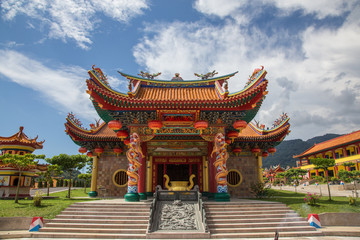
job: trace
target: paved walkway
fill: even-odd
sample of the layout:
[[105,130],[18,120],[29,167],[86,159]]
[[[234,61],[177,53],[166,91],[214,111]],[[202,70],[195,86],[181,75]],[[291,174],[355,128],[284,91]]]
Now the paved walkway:
[[[354,228],[348,227],[333,227],[329,228],[324,228],[320,229],[326,234],[327,230],[329,232],[339,231],[337,232],[344,232],[345,229],[349,234],[354,233],[358,235],[350,236],[338,236],[334,235],[332,236],[310,237],[302,237],[286,238],[282,238],[280,234],[279,239],[284,240],[339,240],[359,240],[360,232],[360,227],[356,228],[355,226]],[[11,231],[13,232],[0,231],[0,239],[26,240],[31,240],[31,234],[27,231]],[[253,240],[272,240],[275,238],[250,238]],[[70,240],[67,238],[55,238],[58,240]],[[41,238],[44,240],[49,240],[53,238],[51,238]],[[99,239],[87,239],[90,240],[102,240],[98,238]],[[231,240],[236,240],[236,238],[231,238]],[[241,238],[242,240],[246,239],[250,239],[248,238]],[[75,240],[75,238],[71,238],[73,239]]]
[[[326,184],[320,184],[322,185],[314,186],[316,185],[303,186],[301,185],[296,187],[296,191],[302,193],[314,193],[321,194],[324,196],[328,196],[328,189]],[[349,196],[353,196],[353,191],[351,190],[342,190],[343,186],[339,185],[330,185],[330,190],[331,196],[343,196],[347,197]],[[294,191],[295,193],[295,188],[292,186],[281,186],[283,187],[277,186],[272,186],[273,189],[281,190]],[[360,190],[357,190],[358,194],[360,195]]]

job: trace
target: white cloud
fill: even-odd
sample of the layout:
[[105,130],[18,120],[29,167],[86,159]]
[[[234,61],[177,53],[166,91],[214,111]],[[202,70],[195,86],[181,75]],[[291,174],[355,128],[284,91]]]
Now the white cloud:
[[272,0],[276,7],[284,11],[289,12],[293,12],[299,10],[303,10],[305,14],[316,14],[317,18],[322,19],[328,16],[339,16],[346,12],[351,10],[353,5],[357,1],[343,0],[315,0],[317,1],[311,0],[291,1],[285,0]]
[[[75,40],[78,46],[87,50],[92,43],[91,36],[101,20],[96,16],[101,13],[120,22],[127,22],[132,18],[143,13],[143,9],[148,9],[147,0],[123,0],[119,1],[103,0],[80,1],[72,0],[56,0],[52,1],[48,0],[3,0],[1,4],[3,18],[6,20],[12,20],[19,14],[28,16],[39,21],[40,26],[49,26],[49,32],[48,37],[65,41],[69,39]],[[29,23],[29,26],[34,26],[34,23]]]
[[[256,119],[260,120],[268,126],[284,111],[289,113],[290,117],[296,118],[291,121],[293,131],[289,138],[300,138],[307,139],[317,134],[350,132],[357,129],[360,123],[359,113],[360,66],[357,59],[360,54],[360,27],[359,16],[360,6],[353,6],[351,13],[346,18],[342,26],[330,29],[325,27],[317,28],[311,26],[294,34],[289,34],[284,30],[269,34],[254,26],[244,28],[237,20],[225,19],[222,24],[212,25],[205,21],[188,23],[180,22],[157,24],[147,26],[144,39],[134,47],[134,55],[138,63],[151,72],[163,72],[161,79],[169,79],[176,72],[180,72],[184,79],[194,79],[193,72],[204,73],[216,69],[220,74],[225,74],[239,70],[239,74],[232,78],[229,82],[229,89],[234,92],[242,89],[248,76],[254,68],[263,65],[268,72],[269,86],[269,93]],[[335,11],[319,12],[317,18],[346,11],[342,8]],[[297,41],[299,48],[278,43],[285,40],[290,42]],[[317,12],[309,8],[308,12]],[[304,4],[302,8],[308,7]],[[212,9],[217,9],[211,5]]]
[[86,70],[76,66],[65,66],[54,69],[45,66],[40,62],[32,59],[18,52],[10,50],[0,50],[0,74],[4,76],[11,81],[32,89],[40,93],[47,100],[48,104],[58,109],[62,109],[64,112],[76,112],[81,117],[91,121],[95,118],[97,118],[97,115],[86,92],[86,86],[85,82]]
[[225,4],[224,1],[212,0],[197,0],[194,4],[194,8],[198,11],[204,14],[212,15],[216,15],[222,18],[230,15],[243,5],[244,3],[243,1],[233,0],[226,0]]
[[249,23],[251,19],[258,17],[266,6],[275,6],[279,12],[288,15],[300,10],[306,15],[311,14],[315,15],[317,19],[322,19],[328,16],[340,16],[345,13],[352,10],[357,1],[355,0],[302,0],[298,1],[288,0],[246,0],[242,1],[234,0],[219,1],[215,0],[197,0],[194,4],[194,8],[198,11],[204,14],[217,16],[221,18],[230,17],[234,18],[239,23]]

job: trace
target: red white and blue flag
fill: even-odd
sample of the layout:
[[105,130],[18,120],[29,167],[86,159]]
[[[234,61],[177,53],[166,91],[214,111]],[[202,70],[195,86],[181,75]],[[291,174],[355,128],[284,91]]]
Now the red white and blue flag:
[[39,231],[39,229],[43,227],[43,217],[33,217],[29,230],[30,232],[35,231]]
[[318,214],[309,214],[308,217],[308,223],[311,224],[309,225],[314,227],[317,228],[321,228],[321,224],[319,219]]

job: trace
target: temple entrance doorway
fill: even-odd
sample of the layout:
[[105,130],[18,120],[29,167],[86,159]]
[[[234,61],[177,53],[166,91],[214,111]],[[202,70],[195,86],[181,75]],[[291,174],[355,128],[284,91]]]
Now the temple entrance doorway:
[[[202,191],[202,179],[203,175],[202,170],[202,165],[201,158],[182,158],[183,162],[178,163],[180,159],[176,159],[172,158],[168,159],[165,163],[164,158],[160,159],[155,159],[154,163],[153,176],[154,180],[153,181],[153,191],[156,185],[160,185],[165,190],[165,183],[166,179],[163,177],[166,173],[169,177],[170,181],[189,181],[190,176],[193,174],[196,176],[193,179],[194,185],[199,185],[200,191]],[[164,160],[160,164],[159,160]]]

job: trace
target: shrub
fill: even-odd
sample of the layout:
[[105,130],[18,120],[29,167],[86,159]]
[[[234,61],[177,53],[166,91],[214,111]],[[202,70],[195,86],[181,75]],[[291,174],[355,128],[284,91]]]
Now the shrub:
[[315,193],[313,194],[309,193],[305,196],[304,201],[309,205],[313,205],[311,206],[318,205],[316,204],[317,200],[321,197]]
[[356,205],[356,198],[349,196],[349,205]]
[[254,184],[250,187],[250,191],[254,194],[256,198],[261,198],[270,197],[270,193],[269,191],[270,187],[266,187],[264,183],[260,182],[256,184]]
[[42,191],[38,192],[40,191],[36,191],[34,196],[33,198],[33,202],[34,206],[38,207],[41,206],[42,196],[43,192]]
[[335,177],[332,177],[331,180],[334,184],[339,184],[340,181],[339,178]]
[[324,182],[324,178],[321,176],[315,176],[314,179],[319,183],[323,183]]

